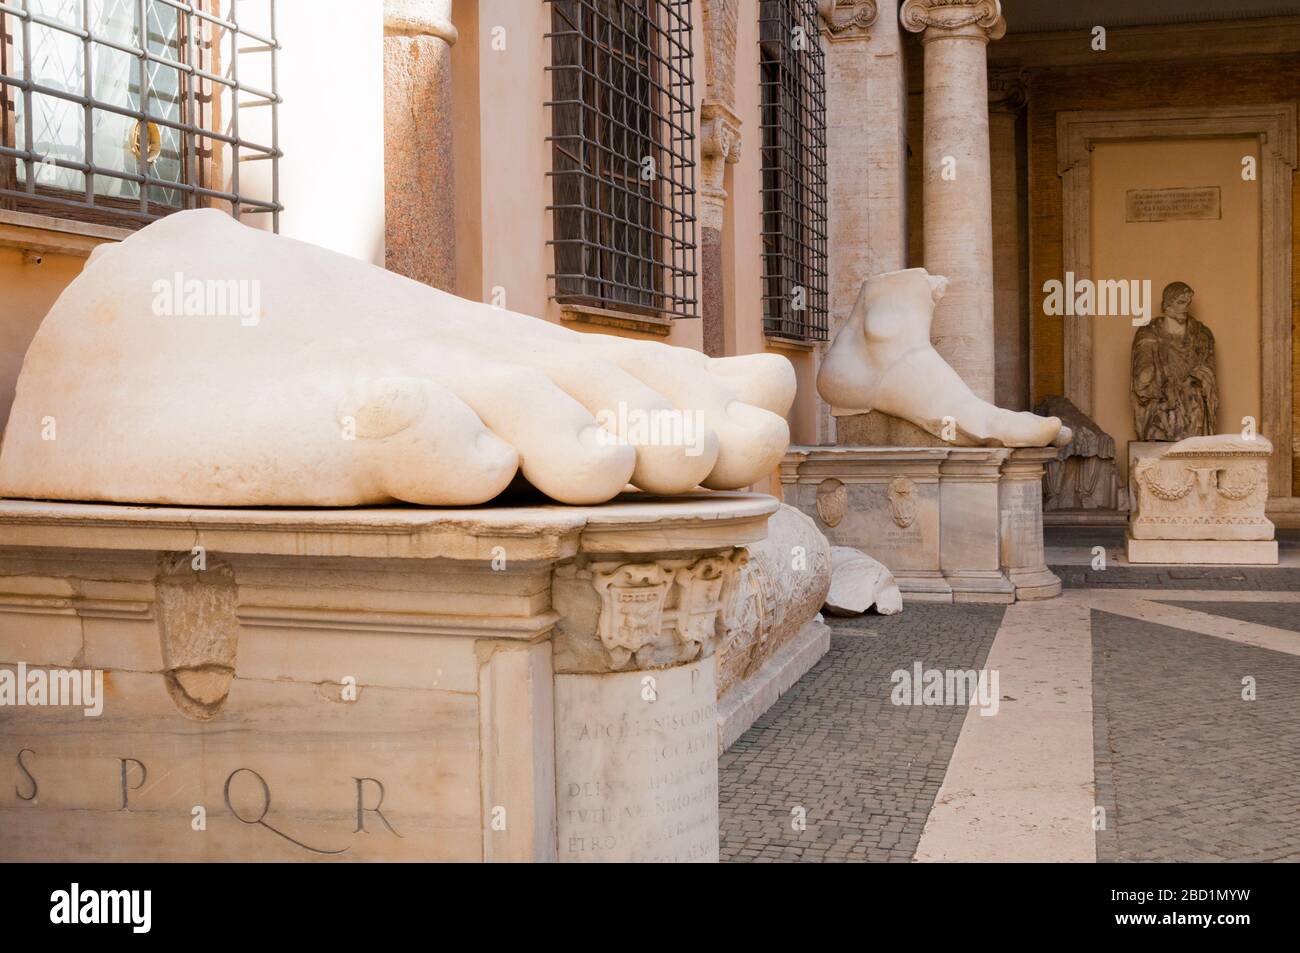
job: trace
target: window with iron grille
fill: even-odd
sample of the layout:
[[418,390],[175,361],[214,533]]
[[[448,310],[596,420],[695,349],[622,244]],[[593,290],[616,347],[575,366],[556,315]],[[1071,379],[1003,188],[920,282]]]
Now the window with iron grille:
[[763,281],[764,327],[767,334],[804,341],[827,340],[827,245],[825,71],[816,0],[760,0],[760,39]]
[[269,214],[278,230],[278,106],[276,66],[275,0],[0,0],[0,209],[135,228],[179,209],[221,207],[237,217],[249,213]]
[[692,317],[696,314],[695,159],[691,0],[547,0],[551,5],[551,85],[552,203],[554,271],[552,297],[561,302],[673,317]]

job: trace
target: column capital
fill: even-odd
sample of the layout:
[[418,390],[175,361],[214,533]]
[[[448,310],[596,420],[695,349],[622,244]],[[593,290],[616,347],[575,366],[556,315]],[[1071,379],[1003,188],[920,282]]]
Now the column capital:
[[727,193],[723,187],[726,165],[739,161],[741,147],[740,118],[725,104],[707,99],[701,106],[701,179],[699,193],[701,200],[700,219],[704,226],[721,230]]
[[878,8],[876,0],[818,0],[818,11],[826,26],[827,34],[832,41],[858,39],[866,39],[870,37],[869,29],[877,19]]
[[732,109],[722,103],[706,100],[701,106],[701,144],[702,154],[707,157],[720,157],[731,163],[739,160],[741,139],[740,132],[741,120]]
[[900,21],[906,30],[923,34],[923,43],[938,38],[974,38],[986,41],[1000,38],[1006,33],[1006,25],[1001,13],[1000,0],[906,0],[900,10]]
[[384,0],[384,35],[413,36],[427,35],[440,38],[450,45],[455,44],[459,34],[451,19],[452,0]]

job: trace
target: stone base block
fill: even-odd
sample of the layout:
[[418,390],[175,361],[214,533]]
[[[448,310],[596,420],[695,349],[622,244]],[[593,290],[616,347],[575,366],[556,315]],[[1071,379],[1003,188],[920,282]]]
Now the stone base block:
[[1164,540],[1138,539],[1128,536],[1127,541],[1127,560],[1133,564],[1232,565],[1276,565],[1278,561],[1278,545],[1276,540]]
[[1017,600],[1017,591],[1013,582],[1000,572],[979,573],[975,572],[955,572],[946,577],[952,589],[952,602],[959,603],[1009,604]]
[[1049,599],[1060,595],[1062,590],[1061,579],[1048,570],[1036,571],[1021,571],[1012,569],[1007,575],[1015,587],[1017,600],[1026,601]]
[[[762,540],[777,502],[766,495],[713,493],[668,500],[629,497],[598,507],[371,508],[348,510],[246,510],[116,506],[0,500],[0,792],[0,862],[716,860],[718,854],[716,645],[719,633],[737,625],[734,600],[744,547]],[[27,695],[26,686],[59,685],[59,697]],[[780,672],[785,686],[805,654]],[[24,685],[22,708],[5,697]]]
[[792,448],[781,467],[784,500],[811,516],[834,545],[858,548],[890,569],[905,600],[1010,603],[1018,598],[1040,599],[1059,594],[1061,584],[1046,567],[1042,538],[1042,479],[1044,462],[1056,456],[1055,448],[1034,448],[837,446]]
[[1177,540],[1267,541],[1274,539],[1274,525],[1266,517],[1269,460],[1273,449],[1268,439],[1257,435],[1249,440],[1234,433],[1188,438],[1176,443],[1130,443],[1130,488],[1134,503],[1128,534],[1132,539]]
[[[936,570],[929,572],[922,570],[891,570],[901,593],[906,601],[951,603],[953,599],[953,588],[941,571]],[[870,551],[864,547],[859,548],[870,555]]]
[[840,415],[835,417],[836,425],[837,443],[842,446],[892,447],[934,447],[947,448],[949,444],[912,423],[883,413],[874,412]]
[[718,751],[725,751],[746,731],[796,682],[829,651],[831,630],[819,617],[808,622],[798,634],[787,642],[755,672],[720,699],[718,707]]

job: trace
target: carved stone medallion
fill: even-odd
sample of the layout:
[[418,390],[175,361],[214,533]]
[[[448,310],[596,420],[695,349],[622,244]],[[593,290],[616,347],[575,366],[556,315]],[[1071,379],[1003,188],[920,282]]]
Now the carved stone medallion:
[[818,515],[826,526],[833,528],[842,520],[847,510],[847,489],[841,481],[831,478],[823,481],[818,487],[816,497],[816,507]]
[[234,674],[239,630],[237,615],[237,592],[232,567],[213,557],[182,553],[162,557],[155,587],[161,648],[168,694],[181,713],[197,720],[210,720],[224,706]]
[[889,483],[888,497],[891,515],[895,523],[901,528],[908,528],[914,521],[917,514],[917,501],[915,497],[915,484],[909,477],[900,476],[895,478]]

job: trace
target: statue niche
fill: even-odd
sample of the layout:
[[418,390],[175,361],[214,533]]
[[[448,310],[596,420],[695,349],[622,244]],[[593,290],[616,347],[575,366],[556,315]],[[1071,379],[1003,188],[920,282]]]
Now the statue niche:
[[1150,324],[1139,329],[1133,340],[1131,359],[1131,394],[1137,439],[1141,441],[1178,441],[1191,437],[1214,434],[1219,403],[1213,333],[1189,312],[1194,291],[1188,284],[1178,281],[1166,286],[1162,294],[1161,313]]

